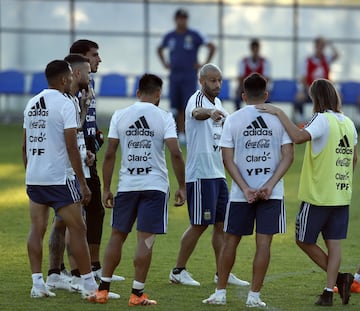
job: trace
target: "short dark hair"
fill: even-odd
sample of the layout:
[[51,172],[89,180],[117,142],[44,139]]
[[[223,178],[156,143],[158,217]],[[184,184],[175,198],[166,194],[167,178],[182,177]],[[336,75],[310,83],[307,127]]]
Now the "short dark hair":
[[251,48],[258,47],[260,46],[260,43],[258,39],[256,38],[255,38],[251,40],[250,45]]
[[67,62],[72,65],[72,64],[79,63],[90,63],[89,58],[86,57],[82,55],[78,54],[69,54],[63,59]]
[[246,95],[250,98],[258,99],[262,97],[266,91],[266,87],[267,83],[266,79],[261,74],[257,73],[253,73],[251,74],[245,78],[244,83],[244,91]]
[[88,52],[89,52],[91,48],[94,48],[99,49],[99,47],[97,43],[93,41],[86,39],[79,39],[72,44],[69,51],[72,55],[73,53],[77,54],[81,54],[84,55]]
[[174,15],[174,18],[180,18],[178,17],[188,18],[188,12],[184,9],[181,8],[177,10]]
[[45,75],[49,85],[53,83],[61,76],[70,72],[70,70],[69,63],[63,60],[54,60],[47,64],[45,71]]
[[159,90],[160,89],[162,89],[163,82],[161,78],[156,75],[146,73],[140,78],[139,83],[138,89],[140,93],[147,94],[153,94]]

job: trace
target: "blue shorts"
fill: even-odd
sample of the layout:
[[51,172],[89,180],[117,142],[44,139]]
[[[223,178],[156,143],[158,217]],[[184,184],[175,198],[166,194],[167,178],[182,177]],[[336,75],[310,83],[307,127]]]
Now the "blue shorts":
[[171,108],[179,110],[180,109],[184,109],[186,105],[188,100],[193,94],[197,88],[197,76],[196,71],[195,73],[183,74],[174,74],[170,76],[169,83],[169,94],[170,104]]
[[143,232],[158,234],[163,234],[167,232],[168,216],[168,203],[169,195],[170,194],[155,190],[149,190],[145,191],[138,191],[118,192],[114,201],[114,207],[112,213],[112,227],[122,232],[127,233],[131,232],[132,227],[137,218],[137,230]]
[[286,233],[286,214],[283,200],[271,199],[269,200],[261,200],[254,203],[240,202],[230,202],[227,207],[224,225],[224,231],[238,236],[251,235],[253,234],[255,222],[256,224],[256,233],[270,235],[278,233]]
[[316,206],[306,202],[302,202],[296,218],[296,239],[304,243],[315,244],[320,233],[322,233],[323,240],[334,240],[345,239],[347,235],[348,224],[349,220],[349,205],[341,206]]
[[55,211],[55,215],[61,207],[66,206],[72,204],[81,200],[81,195],[79,185],[77,178],[73,180],[67,180],[65,185],[51,185],[47,186],[41,185],[27,185],[27,193],[30,199],[34,202],[40,204],[46,205],[52,207]]
[[190,219],[190,223],[193,225],[207,225],[214,224],[217,222],[224,222],[226,207],[228,200],[228,187],[225,179],[221,178],[216,179],[200,179],[194,182],[186,183],[187,197],[188,211]]

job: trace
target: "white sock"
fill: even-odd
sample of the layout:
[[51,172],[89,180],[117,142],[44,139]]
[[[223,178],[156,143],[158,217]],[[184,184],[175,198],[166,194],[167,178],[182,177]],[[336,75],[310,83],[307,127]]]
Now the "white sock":
[[216,289],[215,292],[216,295],[226,295],[226,289]]
[[354,275],[354,279],[358,282],[360,283],[360,274],[359,273],[355,273]]
[[44,284],[43,274],[41,273],[33,273],[32,276],[33,285],[35,285],[40,286]]
[[83,279],[84,289],[89,290],[96,290],[98,286],[97,285],[96,280],[95,282],[94,276],[92,272],[89,273],[81,276],[82,281]]
[[252,297],[256,299],[259,299],[260,295],[260,292],[254,292],[250,290],[248,294],[248,297]]
[[139,290],[140,290],[144,289],[145,285],[146,284],[135,280],[134,279],[132,288]]
[[112,278],[110,277],[101,277],[101,279],[102,281],[110,283],[112,280]]
[[330,292],[334,292],[333,288],[329,288],[325,287],[324,290]]

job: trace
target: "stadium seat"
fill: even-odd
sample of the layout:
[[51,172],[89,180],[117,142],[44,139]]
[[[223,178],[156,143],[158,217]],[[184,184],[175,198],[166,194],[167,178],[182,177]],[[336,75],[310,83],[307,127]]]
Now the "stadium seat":
[[340,93],[342,97],[342,103],[345,105],[356,105],[360,104],[360,82],[350,81],[346,82],[341,82],[339,83],[340,89]]
[[230,80],[228,79],[223,79],[222,82],[222,86],[220,92],[221,93],[217,96],[222,100],[229,100],[231,98],[230,93]]
[[295,80],[285,79],[281,79],[277,80],[274,80],[273,83],[272,89],[270,92],[270,97],[269,101],[272,102],[293,102],[294,99],[297,91],[297,83]]
[[47,89],[48,88],[48,84],[44,72],[36,72],[32,74],[32,77],[30,89],[29,93],[34,95],[40,93],[43,89]]
[[102,76],[100,84],[100,88],[98,94],[99,96],[118,97],[126,97],[127,95],[127,83],[126,76],[119,74],[113,73],[111,74],[107,74]]
[[0,93],[5,94],[24,94],[25,90],[25,77],[24,73],[21,72],[16,70],[6,70],[0,72]]

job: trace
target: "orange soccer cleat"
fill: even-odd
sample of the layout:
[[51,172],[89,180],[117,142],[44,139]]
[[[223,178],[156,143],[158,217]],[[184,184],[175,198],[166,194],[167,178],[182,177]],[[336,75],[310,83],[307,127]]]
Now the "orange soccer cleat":
[[147,295],[146,294],[142,294],[142,296],[138,297],[137,295],[133,294],[131,294],[128,304],[130,306],[141,306],[156,305],[157,303],[157,301],[148,299]]

